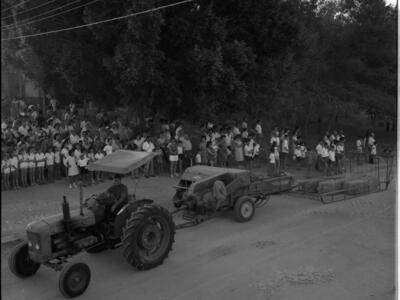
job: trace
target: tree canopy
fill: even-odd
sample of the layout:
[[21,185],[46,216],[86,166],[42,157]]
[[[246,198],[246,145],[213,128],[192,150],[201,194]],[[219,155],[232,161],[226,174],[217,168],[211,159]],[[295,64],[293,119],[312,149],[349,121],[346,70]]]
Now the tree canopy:
[[[329,118],[369,108],[393,116],[396,110],[397,78],[397,9],[387,5],[384,0],[270,0],[266,1],[248,0],[200,0],[110,23],[36,37],[3,41],[2,53],[7,62],[17,66],[48,93],[65,102],[87,99],[105,106],[121,104],[133,107],[143,116],[155,113],[194,120],[219,117],[224,118],[237,114],[250,114],[256,117],[268,116],[274,121],[285,119],[288,124],[307,124],[323,116]],[[171,0],[162,2],[153,0],[111,1],[102,0],[58,16],[29,24],[29,19],[61,5],[58,1],[27,11],[47,0],[26,1],[25,6],[16,8],[14,17],[2,18],[2,38],[31,34],[90,23],[175,2]],[[3,8],[17,4],[15,0],[8,0],[3,4]],[[14,26],[25,23],[28,18],[28,25]]]

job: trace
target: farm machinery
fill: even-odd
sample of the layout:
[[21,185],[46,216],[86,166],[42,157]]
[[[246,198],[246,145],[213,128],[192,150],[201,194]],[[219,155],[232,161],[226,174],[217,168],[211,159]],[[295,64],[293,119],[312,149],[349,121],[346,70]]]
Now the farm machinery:
[[[247,170],[201,166],[194,166],[185,170],[177,186],[172,200],[176,209],[170,212],[150,199],[136,200],[136,196],[122,193],[118,196],[112,196],[108,191],[99,195],[93,195],[84,201],[82,187],[80,187],[80,208],[71,212],[65,195],[62,204],[62,213],[28,224],[26,229],[27,240],[14,248],[9,258],[9,267],[16,276],[23,278],[33,276],[42,265],[61,272],[59,279],[59,291],[67,298],[73,298],[83,294],[89,284],[91,275],[88,265],[83,262],[69,262],[70,258],[83,251],[94,253],[107,249],[123,248],[122,253],[128,263],[139,270],[151,269],[161,264],[171,251],[176,229],[184,228],[196,225],[221,213],[233,211],[236,221],[246,222],[252,219],[256,209],[265,205],[268,201],[271,194],[283,192],[291,188],[294,179],[290,176],[268,177],[256,176]],[[151,153],[120,150],[90,165],[89,170],[123,174],[129,174],[149,162],[155,156]],[[111,204],[104,204],[99,199],[115,197]]]

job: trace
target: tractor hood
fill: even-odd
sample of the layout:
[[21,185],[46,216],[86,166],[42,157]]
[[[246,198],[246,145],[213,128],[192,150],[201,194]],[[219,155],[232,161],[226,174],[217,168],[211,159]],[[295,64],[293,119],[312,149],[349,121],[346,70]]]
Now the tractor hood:
[[126,150],[119,150],[89,165],[88,168],[91,171],[97,171],[114,173],[119,174],[127,174],[139,168],[147,163],[157,155],[154,153],[143,152]]
[[[50,216],[41,220],[29,223],[26,228],[28,232],[32,232],[41,233],[44,231],[48,232],[51,235],[61,232],[65,231],[63,220],[63,214],[58,214],[56,215]],[[95,218],[94,213],[90,210],[83,208],[83,216],[81,216],[79,210],[75,210],[71,211],[71,228],[81,228],[88,227],[95,224]]]
[[195,166],[187,168],[181,177],[181,180],[185,180],[189,181],[194,182],[201,180],[219,175],[226,174],[230,174],[234,175],[250,173],[248,170],[228,168],[213,167],[200,165],[201,166]]

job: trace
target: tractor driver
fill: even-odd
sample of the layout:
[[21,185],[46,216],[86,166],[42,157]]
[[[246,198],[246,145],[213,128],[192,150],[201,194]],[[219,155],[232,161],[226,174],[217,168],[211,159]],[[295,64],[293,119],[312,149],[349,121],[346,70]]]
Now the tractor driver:
[[113,185],[104,192],[99,195],[96,200],[98,204],[104,205],[105,209],[105,214],[108,215],[111,213],[111,209],[113,205],[117,203],[121,203],[125,202],[128,198],[128,190],[127,186],[121,183],[121,176],[119,175],[115,175]]

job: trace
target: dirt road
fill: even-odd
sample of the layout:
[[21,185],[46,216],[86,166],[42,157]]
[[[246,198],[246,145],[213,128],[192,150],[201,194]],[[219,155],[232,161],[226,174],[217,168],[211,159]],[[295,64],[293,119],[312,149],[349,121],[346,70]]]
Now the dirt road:
[[[173,249],[168,259],[161,266],[151,270],[141,272],[134,269],[125,262],[120,250],[109,251],[93,255],[85,253],[75,258],[89,263],[92,273],[92,280],[88,289],[80,299],[142,299],[166,300],[259,299],[346,299],[356,299],[395,299],[395,190],[393,185],[388,191],[327,205],[311,200],[292,197],[287,195],[273,196],[268,205],[257,211],[253,220],[248,223],[236,223],[230,215],[211,220],[196,227],[178,231]],[[44,299],[63,299],[58,290],[58,273],[42,267],[34,277],[24,280],[14,277],[8,270],[7,259],[11,246],[3,246],[1,252],[2,264],[1,287],[3,300]],[[158,179],[154,178],[143,182],[138,194],[145,193],[165,205],[172,194],[172,189],[154,189],[154,182],[161,182],[158,186],[172,186],[173,180],[168,178]],[[25,194],[33,204],[38,198],[41,192]],[[14,206],[3,202],[2,217],[7,216],[7,209]],[[61,187],[48,192],[61,198]],[[23,201],[21,194],[17,201]],[[58,198],[54,207],[60,203]]]

